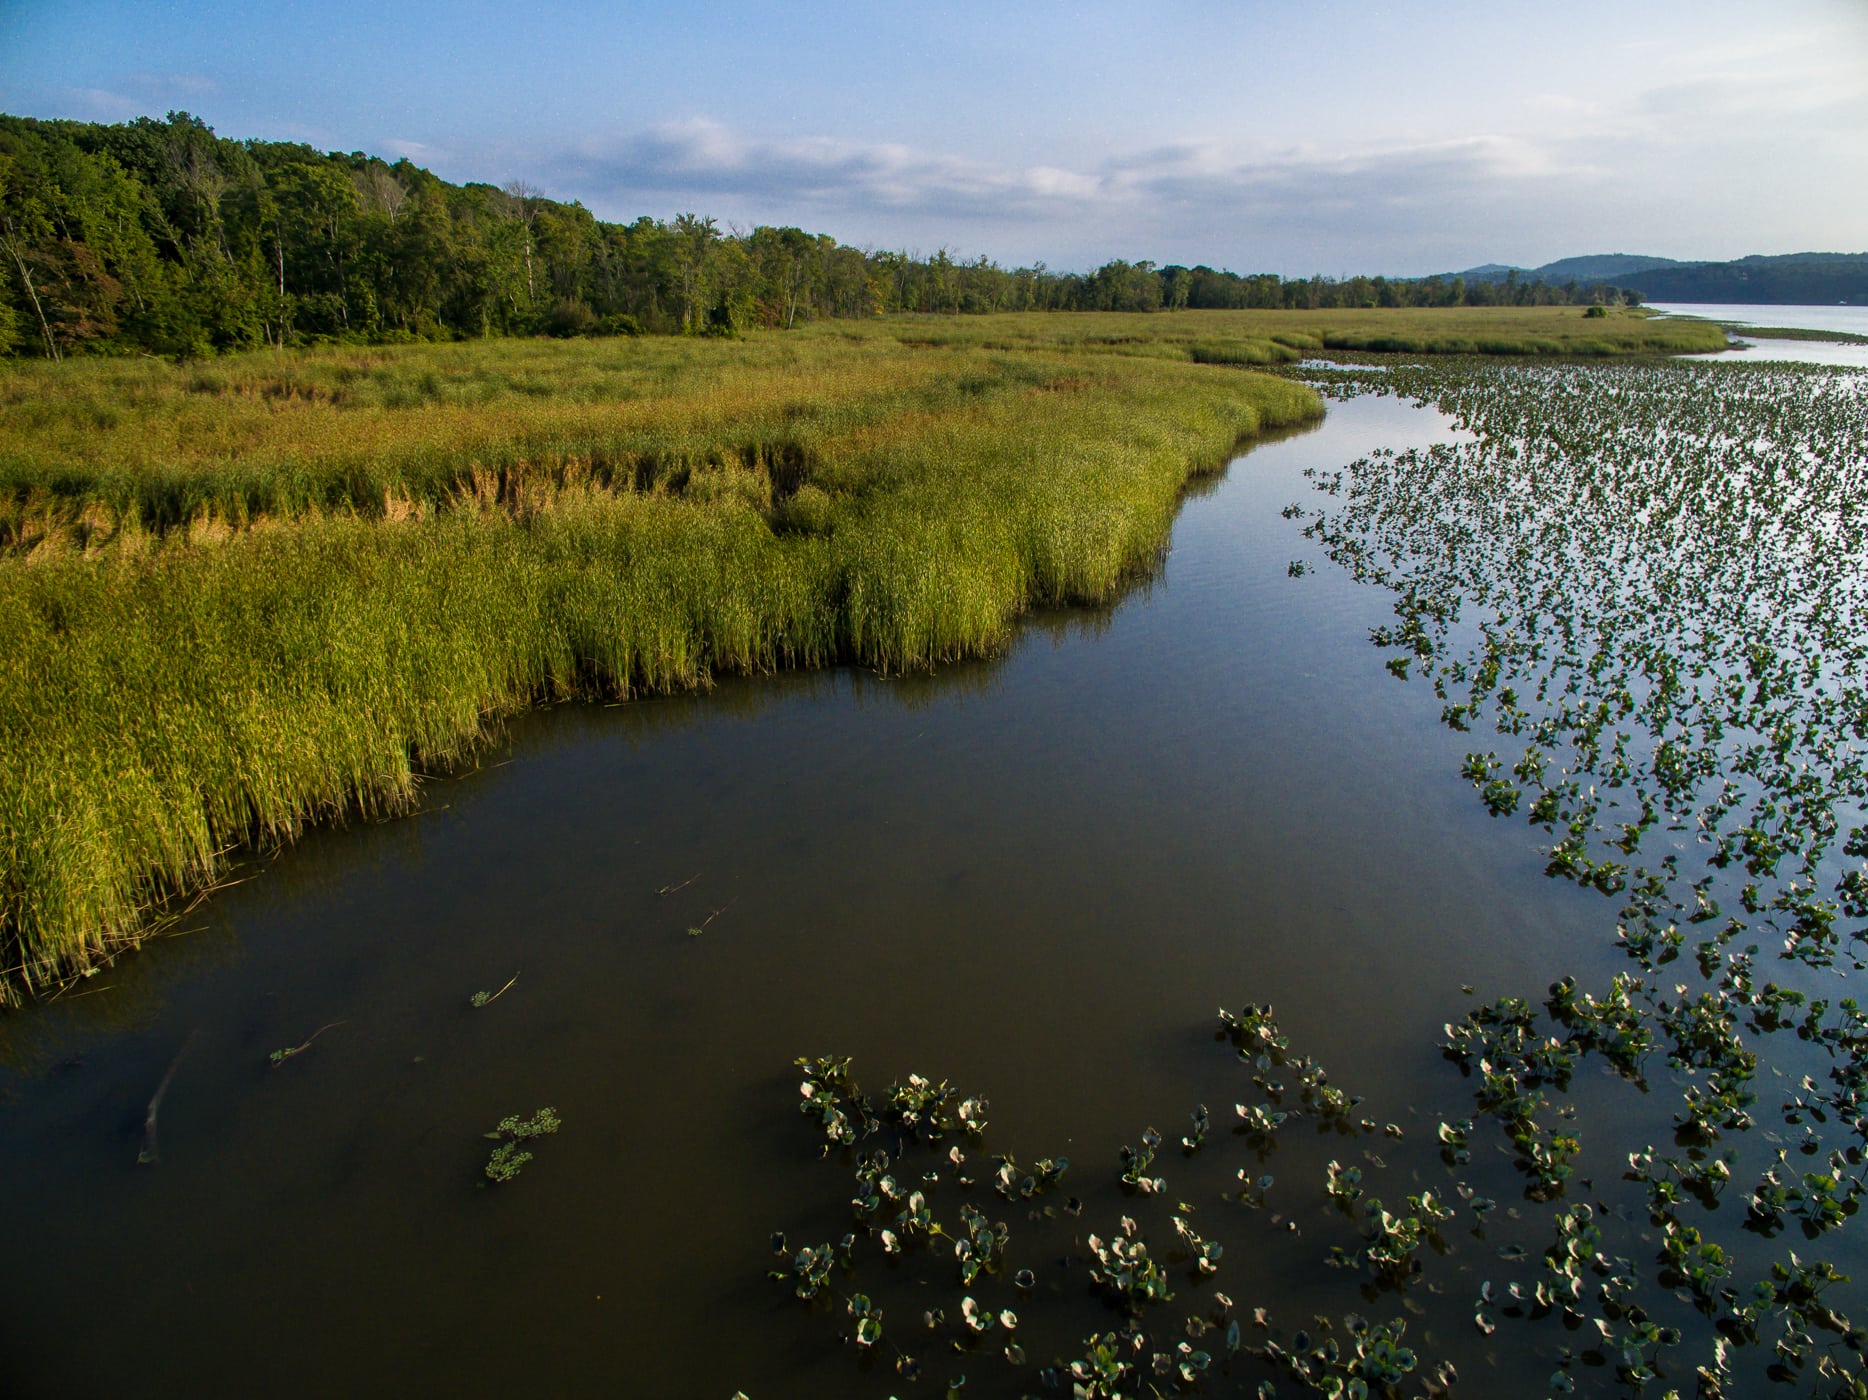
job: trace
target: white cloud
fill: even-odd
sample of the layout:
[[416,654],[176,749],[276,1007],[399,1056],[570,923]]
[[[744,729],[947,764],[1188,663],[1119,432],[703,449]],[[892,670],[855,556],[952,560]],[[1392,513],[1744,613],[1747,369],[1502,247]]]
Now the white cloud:
[[1258,134],[1136,144],[1081,161],[997,159],[890,142],[753,132],[705,117],[664,123],[543,156],[510,150],[475,158],[476,169],[507,169],[617,219],[691,209],[736,223],[801,223],[852,242],[979,247],[999,260],[1085,267],[1113,255],[1307,272],[1315,270],[1426,272],[1497,260],[1531,264],[1577,253],[1624,250],[1693,258],[1860,244],[1868,219],[1868,146],[1852,136],[1868,124],[1868,79],[1846,63],[1813,61],[1807,43],[1788,41],[1746,68],[1724,49],[1686,55],[1654,81],[1583,99],[1536,93],[1477,133],[1431,140],[1399,132],[1343,142],[1270,145]]
[[1045,165],[1022,170],[968,158],[918,150],[898,143],[864,143],[828,137],[754,137],[709,119],[660,124],[612,141],[587,143],[547,163],[546,175],[577,187],[628,198],[726,196],[794,201],[827,208],[880,207],[899,211],[928,210],[1000,214],[1053,202],[1082,200],[1095,194],[1099,183],[1093,176]]
[[217,94],[220,88],[212,79],[193,74],[160,75],[145,73],[130,73],[114,78],[115,88],[71,87],[63,88],[63,95],[75,113],[92,120],[119,122],[146,115],[159,115],[189,102]]
[[795,208],[795,217],[876,212],[982,222],[1049,223],[1101,219],[1130,224],[1198,211],[1207,214],[1278,212],[1295,221],[1312,222],[1321,211],[1441,209],[1450,192],[1497,191],[1500,184],[1586,175],[1589,167],[1522,138],[1494,137],[1366,148],[1343,152],[1292,150],[1271,156],[1243,154],[1216,142],[1185,142],[1114,155],[1092,168],[999,164],[885,143],[868,144],[823,137],[775,138],[747,136],[710,120],[657,126],[608,143],[591,143],[550,163],[540,176],[603,207],[641,206],[669,199],[698,206],[711,200]]
[[99,88],[65,88],[63,94],[74,110],[93,120],[112,122],[124,121],[147,112],[148,104],[123,94]]
[[145,95],[198,98],[218,95],[222,92],[221,84],[212,78],[198,73],[187,72],[163,74],[142,72],[123,75],[121,81],[123,85]]

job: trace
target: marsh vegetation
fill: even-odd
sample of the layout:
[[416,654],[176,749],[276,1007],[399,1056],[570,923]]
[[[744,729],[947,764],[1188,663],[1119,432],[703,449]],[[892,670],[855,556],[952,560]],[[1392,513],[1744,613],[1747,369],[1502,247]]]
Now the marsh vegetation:
[[183,368],[146,360],[12,367],[0,384],[0,612],[9,641],[0,678],[0,917],[9,987],[43,987],[138,939],[161,902],[212,883],[231,848],[289,840],[309,819],[394,812],[410,802],[421,774],[459,762],[505,714],[545,698],[663,693],[726,674],[843,661],[893,672],[996,651],[1031,606],[1106,601],[1156,557],[1184,485],[1255,434],[1314,418],[1321,405],[1306,386],[1236,369],[1291,362],[1326,344],[1614,353],[1723,344],[1717,328],[1557,309],[1381,314],[1010,317],[826,327],[744,341],[651,340],[268,353]]
[[995,650],[1018,614],[1037,603],[1106,600],[1155,557],[1187,476],[1219,465],[1240,440],[1319,413],[1303,386],[1173,359],[939,345],[875,335],[741,343],[632,342],[611,350],[510,346],[239,361],[188,371],[146,363],[93,364],[10,376],[0,607],[9,640],[1,688],[0,893],[12,977],[30,988],[74,971],[141,932],[156,901],[212,881],[230,845],[281,841],[318,816],[391,812],[410,800],[420,775],[467,754],[503,715],[542,698],[668,692],[725,674],[845,660],[893,671]]

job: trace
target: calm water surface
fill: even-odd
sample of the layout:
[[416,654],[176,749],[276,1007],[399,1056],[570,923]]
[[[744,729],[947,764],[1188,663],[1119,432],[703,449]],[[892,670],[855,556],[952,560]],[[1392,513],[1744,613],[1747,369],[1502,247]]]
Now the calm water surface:
[[[1671,315],[1696,317],[1739,326],[1780,327],[1868,335],[1868,307],[1841,305],[1827,306],[1653,303],[1653,309]],[[1868,368],[1868,345],[1796,340],[1742,334],[1740,344],[1719,358],[1749,361],[1782,361],[1861,368]]]
[[[881,1366],[865,1371],[835,1332],[765,1277],[770,1231],[833,1239],[849,1227],[847,1168],[818,1162],[790,1061],[803,1053],[855,1055],[872,1090],[913,1071],[947,1077],[992,1099],[992,1146],[1024,1157],[1069,1153],[1068,1185],[1089,1203],[1083,1222],[1050,1229],[1111,1232],[1117,1149],[1150,1124],[1177,1135],[1202,1100],[1228,1118],[1244,1074],[1213,1040],[1219,1005],[1274,1004],[1296,1047],[1427,1150],[1435,1115],[1457,1111],[1463,1090],[1434,1050],[1464,985],[1536,996],[1562,970],[1607,979],[1606,900],[1542,876],[1538,831],[1489,818],[1458,773],[1468,738],[1446,730],[1421,682],[1394,682],[1367,630],[1393,619],[1384,595],[1332,569],[1278,510],[1310,494],[1302,469],[1446,436],[1438,416],[1373,396],[1333,407],[1320,430],[1260,447],[1187,503],[1158,577],[1109,611],[1035,617],[995,662],[900,681],[847,671],[723,684],[707,696],[530,714],[478,771],[431,787],[417,816],[312,835],[80,993],[0,1022],[0,1206],[12,1267],[0,1390],[15,1396],[371,1393],[753,1396],[941,1394],[950,1368],[977,1376],[970,1395],[1011,1373],[978,1360],[949,1367],[906,1390]],[[1241,1247],[1218,1279],[1244,1306],[1362,1307],[1352,1277],[1320,1269],[1325,1220],[1232,1219]],[[483,1136],[501,1117],[554,1105],[565,1125],[512,1185],[483,1189]],[[1035,1361],[1050,1356],[1045,1300],[1058,1301],[1057,1349],[1079,1342],[1082,1273],[1045,1273],[1027,1340]],[[1322,1161],[1372,1150],[1307,1134],[1278,1149],[1294,1207],[1315,1214]],[[1496,1394],[1534,1383],[1467,1323],[1428,1338],[1463,1368],[1495,1366]],[[1214,1221],[1242,1151],[1164,1167]],[[148,1101],[173,1065],[158,1117],[159,1166],[137,1165]],[[274,1069],[268,1054],[331,1024],[309,1051]],[[893,1324],[925,1286],[911,1268]]]

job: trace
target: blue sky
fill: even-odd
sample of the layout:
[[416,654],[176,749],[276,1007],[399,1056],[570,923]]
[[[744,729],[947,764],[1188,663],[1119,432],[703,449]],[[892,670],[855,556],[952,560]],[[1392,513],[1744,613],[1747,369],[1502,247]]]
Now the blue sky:
[[1615,250],[1705,259],[1807,250],[1868,252],[1868,6],[1863,0],[1572,0],[1567,4],[1439,0],[1387,5],[1308,0],[916,6],[886,3],[482,4],[0,0],[0,111],[102,121],[189,109],[227,136],[279,138],[413,159],[451,180],[524,181],[615,220],[695,210],[736,225],[791,223],[857,243],[1081,269],[1117,256],[1281,272],[1409,274]]

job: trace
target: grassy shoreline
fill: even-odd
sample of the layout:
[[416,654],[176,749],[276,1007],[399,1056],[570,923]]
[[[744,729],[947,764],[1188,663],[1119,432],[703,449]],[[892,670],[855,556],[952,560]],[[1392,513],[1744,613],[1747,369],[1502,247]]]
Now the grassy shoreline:
[[1721,324],[1728,333],[1740,339],[1764,339],[1802,341],[1851,345],[1868,345],[1868,335],[1836,330],[1823,330],[1795,327],[1757,326],[1726,322]]
[[0,915],[5,997],[42,990],[138,942],[165,901],[212,883],[234,847],[288,841],[310,821],[395,812],[413,799],[419,774],[463,759],[504,715],[543,699],[651,693],[706,684],[713,675],[844,662],[897,671],[999,650],[1019,613],[1037,604],[1105,601],[1150,564],[1167,537],[1184,484],[1259,433],[1320,416],[1322,403],[1304,386],[1237,367],[1293,361],[1334,337],[1422,340],[1463,352],[1479,337],[1600,354],[1693,348],[1693,336],[1634,318],[1559,312],[1274,313],[905,319],[730,341],[523,342],[253,355],[186,367],[118,360],[12,370],[0,384]]

